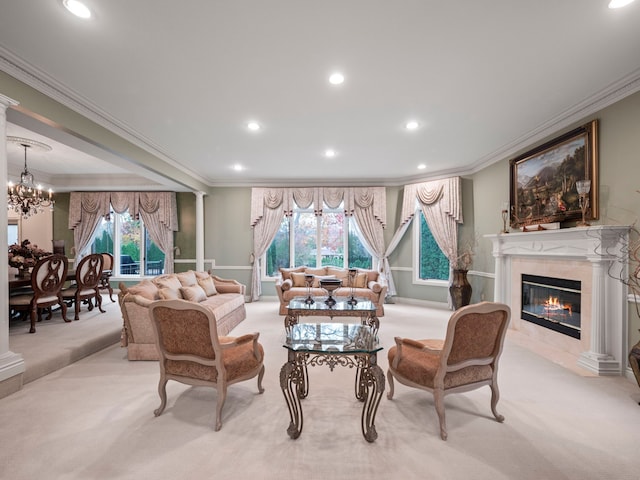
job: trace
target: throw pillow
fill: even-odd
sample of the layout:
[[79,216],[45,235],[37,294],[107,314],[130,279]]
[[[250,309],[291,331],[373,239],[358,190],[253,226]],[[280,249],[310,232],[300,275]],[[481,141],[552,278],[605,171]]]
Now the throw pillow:
[[306,283],[305,276],[308,274],[304,273],[301,273],[291,272],[292,287],[306,287]]
[[207,297],[217,294],[217,291],[214,283],[212,278],[209,276],[205,278],[199,278],[198,280],[198,284],[204,291]]
[[200,302],[206,300],[207,296],[204,289],[198,285],[189,286],[181,287],[180,291],[184,299],[193,302]]
[[149,280],[142,280],[141,282],[128,288],[127,290],[130,294],[134,295],[138,295],[145,298],[150,300],[154,300],[158,299],[158,287],[153,283]]
[[176,276],[180,282],[182,286],[193,286],[197,284],[196,276],[194,272],[192,271],[189,271],[185,272],[177,273]]
[[176,289],[165,287],[159,289],[159,295],[160,299],[165,300],[170,300],[181,299],[183,298],[179,290],[180,289]]
[[299,273],[300,272],[304,272],[304,271],[306,267],[304,266],[300,266],[302,267],[288,268],[280,268],[279,270],[281,274],[283,280],[290,279],[291,277],[291,273],[295,272]]
[[172,289],[177,290],[182,286],[179,279],[173,274],[169,274],[157,277],[152,281],[160,288],[168,288]]

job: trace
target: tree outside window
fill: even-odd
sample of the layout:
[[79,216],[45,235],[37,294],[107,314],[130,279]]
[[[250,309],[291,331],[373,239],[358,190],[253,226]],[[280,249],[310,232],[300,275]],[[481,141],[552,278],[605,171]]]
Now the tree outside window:
[[345,268],[350,267],[368,269],[373,268],[373,260],[361,241],[359,232],[354,219],[345,217],[343,208],[333,209],[323,209],[323,216],[316,216],[313,210],[295,208],[291,217],[285,217],[271,245],[266,253],[264,263],[266,276],[270,277],[277,276],[279,268],[284,268],[300,266],[333,266]]
[[[114,257],[114,270],[121,275],[131,275],[135,276],[146,275],[158,275],[164,273],[164,261],[165,255],[151,239],[143,224],[142,220],[133,218],[128,212],[118,214],[111,212],[109,220],[103,218],[94,235],[94,240],[91,247],[91,253],[111,253]],[[141,271],[140,265],[144,266]]]
[[418,211],[417,217],[419,217],[418,224],[418,271],[420,280],[448,280],[449,276],[449,261],[439,247],[434,238],[421,211]]

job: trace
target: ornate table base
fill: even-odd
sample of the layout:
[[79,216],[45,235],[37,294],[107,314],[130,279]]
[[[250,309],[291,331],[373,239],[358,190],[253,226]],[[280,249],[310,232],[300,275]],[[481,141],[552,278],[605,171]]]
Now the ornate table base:
[[309,389],[307,366],[318,366],[327,365],[332,372],[335,366],[356,367],[355,397],[363,403],[361,419],[361,427],[364,438],[369,442],[374,442],[378,436],[375,426],[375,417],[385,386],[385,379],[383,371],[377,364],[377,352],[367,353],[352,353],[352,354],[325,352],[312,353],[289,350],[288,355],[288,360],[283,366],[280,373],[280,384],[290,413],[290,423],[286,433],[293,439],[298,438],[302,431],[303,425],[303,417],[301,400],[307,397]]

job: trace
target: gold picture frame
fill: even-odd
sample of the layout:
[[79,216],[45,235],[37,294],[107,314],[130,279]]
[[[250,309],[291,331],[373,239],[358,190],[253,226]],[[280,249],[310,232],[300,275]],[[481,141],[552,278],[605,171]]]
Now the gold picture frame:
[[589,205],[586,219],[598,219],[598,135],[598,121],[594,120],[586,124],[562,135],[515,158],[510,161],[510,223],[513,228],[518,228],[557,222],[566,222],[583,218],[579,197],[575,183],[580,180],[591,180],[591,188],[588,195]]

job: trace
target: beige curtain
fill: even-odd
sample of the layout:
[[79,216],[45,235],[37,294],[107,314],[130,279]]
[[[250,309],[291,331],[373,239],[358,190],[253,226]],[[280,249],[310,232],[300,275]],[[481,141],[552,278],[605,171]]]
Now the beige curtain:
[[109,216],[111,207],[117,213],[123,213],[128,210],[134,219],[141,216],[151,238],[165,255],[165,273],[173,273],[173,232],[178,230],[176,200],[174,192],[71,192],[70,199],[69,226],[74,232],[74,242],[76,250],[76,262],[81,258],[89,247],[101,218]]
[[[388,257],[393,251],[406,231],[415,214],[416,208],[416,200],[423,214],[436,243],[450,262],[450,268],[449,283],[451,283],[453,268],[457,257],[458,225],[463,223],[461,190],[461,180],[459,176],[416,184],[405,185],[404,191],[400,226],[397,230],[385,253],[385,262],[388,266]],[[388,290],[390,297],[396,294],[395,288],[391,272],[388,268],[386,272],[388,279]],[[451,298],[449,302],[451,307]]]
[[[285,205],[284,201],[286,189],[281,189],[254,188],[252,191],[252,217],[253,237],[253,252],[251,256],[252,265],[251,298],[252,301],[257,301],[261,294],[260,261],[273,240],[278,230],[285,212]],[[286,212],[288,216],[291,212]],[[261,210],[259,214],[257,210]]]

